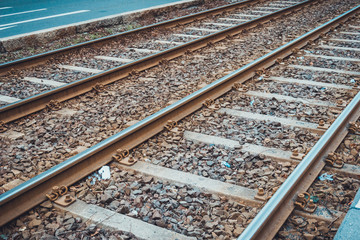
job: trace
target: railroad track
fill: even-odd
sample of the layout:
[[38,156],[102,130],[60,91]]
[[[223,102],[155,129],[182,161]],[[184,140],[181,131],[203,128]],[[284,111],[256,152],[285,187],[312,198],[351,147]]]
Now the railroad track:
[[[358,118],[358,96],[354,98],[352,103],[348,104],[358,90],[356,84],[356,67],[350,64],[357,59],[344,49],[346,44],[351,44],[350,51],[356,51],[353,45],[357,40],[342,32],[354,32],[352,27],[343,26],[328,34],[329,39],[320,38],[313,46],[309,46],[295,58],[291,57],[283,62],[279,60],[289,55],[293,49],[304,47],[309,40],[313,40],[356,13],[357,8],[345,15],[305,35],[226,76],[102,142],[85,152],[71,158],[61,164],[16,188],[5,193],[0,196],[3,223],[20,214],[43,200],[46,193],[55,185],[70,185],[115,158],[120,159],[119,154],[125,154],[127,149],[133,149],[132,157],[140,162],[128,167],[114,163],[111,166],[113,170],[111,174],[125,178],[122,182],[105,186],[100,181],[93,185],[84,181],[78,182],[72,193],[82,200],[100,205],[99,212],[104,208],[115,210],[117,204],[110,205],[108,195],[113,199],[114,189],[119,189],[121,199],[125,201],[118,210],[134,218],[148,217],[146,221],[171,230],[162,232],[165,238],[175,233],[202,238],[216,237],[224,234],[235,238],[252,219],[252,222],[242,235],[247,240],[250,233],[254,239],[260,237],[252,232],[274,236],[294,207],[291,202],[283,204],[287,200],[282,198],[277,205],[282,204],[288,212],[276,228],[271,225],[272,233],[256,231],[252,225],[265,226],[266,222],[258,225],[258,219],[263,221],[262,212],[272,213],[276,210],[267,211],[281,195],[286,195],[290,199],[295,199],[298,193],[306,190],[314,180],[303,181],[309,185],[283,192],[301,169],[308,163],[316,162],[321,172],[324,161],[315,161],[314,156],[321,160],[337,147],[347,132],[346,125]],[[133,196],[138,195],[146,184],[158,195],[143,201],[152,203],[158,201],[161,207],[172,199],[165,201],[162,195],[169,196],[174,193],[182,208],[192,210],[206,203],[214,209],[204,208],[209,224],[193,217],[182,220],[172,216],[179,224],[174,227],[175,222],[170,222],[170,218],[164,218],[162,210],[157,204],[149,206],[161,209],[155,213],[142,215],[136,213],[142,199],[133,202]],[[254,216],[264,204],[263,195],[256,196],[258,186],[263,188],[266,194],[271,194],[270,190],[281,185],[274,198],[270,199],[269,204],[264,206],[257,217]],[[285,180],[299,160],[291,160],[291,151],[298,149],[301,153],[310,147],[314,147],[293,172],[287,180]],[[356,180],[359,174],[358,168],[347,163],[342,169],[329,168],[337,174],[350,174]],[[251,165],[255,166],[263,171],[275,168],[272,178],[265,180]],[[67,210],[86,218],[83,214],[75,211],[80,206],[86,208],[86,204],[79,200]],[[337,117],[347,104],[346,108],[317,144],[316,140],[326,131],[326,124]],[[145,140],[163,130],[165,126],[168,130],[139,146]],[[325,142],[324,138],[330,138],[338,135],[338,142]],[[87,184],[93,189],[93,198],[89,197],[89,190],[84,191]],[[320,119],[325,120],[325,126],[317,127]],[[197,109],[201,110],[179,122],[183,118]],[[333,53],[338,58],[345,51],[344,59],[335,59]],[[258,183],[246,175],[257,176]],[[260,69],[271,67],[278,60],[278,64],[266,71]],[[319,90],[327,93],[325,97],[319,96]],[[149,225],[138,223],[144,228],[152,229]],[[332,62],[330,68],[325,63],[329,58]],[[342,36],[346,41],[338,41],[339,37],[333,34]],[[294,142],[280,140],[285,138],[294,139]],[[132,162],[131,158],[125,158],[122,162]],[[137,171],[136,175],[126,173],[132,170]],[[329,71],[337,76],[340,80],[329,75]],[[294,94],[300,91],[304,94],[294,97]],[[338,66],[347,70],[331,69]],[[286,97],[283,89],[290,90]],[[188,231],[190,224],[196,228]],[[258,76],[245,83],[255,75],[257,71]],[[291,112],[295,115],[291,118],[287,112]],[[322,152],[317,154],[320,144]],[[311,176],[315,177],[319,174],[314,172]],[[153,176],[145,179],[142,175]],[[264,124],[264,119],[268,120],[269,124]],[[23,209],[12,207],[21,205]],[[243,85],[233,83],[242,81]],[[59,174],[67,169],[65,175]],[[356,28],[357,20],[352,23]],[[178,127],[172,128],[177,121]],[[236,204],[227,199],[236,200]],[[325,64],[326,68],[318,69]],[[257,107],[264,105],[263,110]],[[133,185],[134,181],[141,184]],[[188,195],[183,192],[193,192]],[[28,196],[33,196],[30,202]],[[221,218],[227,215],[226,220]],[[295,78],[297,85],[293,84]]]
[[[277,21],[264,24],[264,28],[256,28],[230,40],[220,41],[212,47],[206,47],[193,53],[146,71],[141,72],[138,76],[129,77],[118,83],[105,88],[104,92],[93,91],[78,98],[64,103],[60,111],[53,111],[48,109],[8,124],[8,131],[1,134],[3,174],[2,184],[8,183],[21,172],[21,179],[25,181],[52,167],[79,152],[94,145],[140,120],[179,99],[183,98],[196,89],[210,83],[267,52],[271,49],[281,45],[283,41],[282,34],[299,34],[308,30],[308,24],[312,24],[333,11],[332,6],[324,7],[322,11],[318,11],[318,5],[308,9],[310,17],[304,17],[302,12],[297,13],[286,19],[292,24],[277,28]],[[274,44],[268,47],[269,41]]]
[[[0,111],[0,120],[4,124],[45,108],[49,106],[57,105],[61,102],[122,79],[180,56],[187,53],[216,42],[250,28],[298,10],[315,1],[310,0],[302,2],[286,1],[263,2],[259,1],[246,1],[237,3],[192,15],[142,28],[58,50],[18,60],[0,65],[1,73],[2,88],[0,101],[4,104]],[[140,41],[134,43],[133,38],[140,38]],[[28,65],[34,67],[27,69]],[[149,37],[144,36],[149,33]]]
[[[105,139],[164,107],[209,83],[245,64],[255,58],[282,44],[282,34],[298,34],[308,28],[307,24],[313,24],[318,16],[323,20],[323,15],[327,15],[330,10],[318,12],[317,5],[311,8],[316,19],[303,17],[301,12],[291,15],[289,19],[291,25],[274,29],[279,24],[275,21],[265,24],[266,30],[261,27],[250,30],[231,40],[226,40],[204,48],[160,66],[141,72],[136,76],[127,77],[124,80],[106,87],[104,92],[94,90],[75,99],[63,103],[61,111],[54,111],[49,108],[27,117],[8,124],[7,131],[1,134],[3,177],[0,181],[4,184],[9,182],[21,172],[21,179],[25,181],[52,167],[79,152]],[[270,42],[274,44],[268,47],[263,47]],[[293,27],[304,24],[304,27]],[[107,120],[110,125],[106,124]]]
[[[122,131],[15,188],[0,195],[1,225],[43,201],[54,185],[69,186],[76,183],[69,193],[79,199],[74,204],[64,208],[73,214],[102,225],[106,228],[114,227],[113,222],[129,221],[131,226],[115,225],[127,233],[131,227],[136,237],[152,239],[156,237],[188,239],[192,237],[209,239],[221,236],[236,237],[241,233],[240,239],[260,239],[273,238],[295,207],[294,201],[307,203],[295,214],[313,219],[312,224],[321,232],[318,210],[325,207],[319,205],[315,213],[309,213],[315,208],[308,198],[299,198],[297,194],[310,190],[311,195],[316,193],[319,182],[312,184],[323,169],[340,179],[342,175],[352,177],[343,187],[354,192],[359,182],[360,171],[354,157],[343,159],[328,154],[335,151],[343,140],[354,139],[354,135],[347,135],[349,123],[358,121],[359,113],[358,75],[357,52],[359,19],[358,6],[353,9],[227,75]],[[104,181],[79,180],[110,161],[114,179]],[[321,217],[322,221],[334,222],[334,215],[338,217],[352,198],[348,196],[341,201],[341,209],[333,209],[326,205],[331,217]],[[350,130],[355,133],[359,131],[357,126],[351,124]],[[358,154],[357,144],[350,148]],[[325,168],[325,159],[332,165]],[[303,234],[313,234],[307,228]],[[305,157],[301,155],[311,148]],[[276,237],[285,237],[283,232]],[[131,156],[126,155],[131,148]],[[121,212],[122,216],[111,211]],[[357,14],[356,19],[348,21]],[[151,231],[158,235],[150,235]]]

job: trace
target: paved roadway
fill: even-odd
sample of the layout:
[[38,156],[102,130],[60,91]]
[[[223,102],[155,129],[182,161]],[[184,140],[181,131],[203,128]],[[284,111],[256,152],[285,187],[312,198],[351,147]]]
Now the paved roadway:
[[7,37],[60,26],[107,16],[146,8],[168,3],[176,2],[180,0],[54,0],[50,1],[46,0],[35,0],[31,1],[27,0],[0,0],[0,38]]

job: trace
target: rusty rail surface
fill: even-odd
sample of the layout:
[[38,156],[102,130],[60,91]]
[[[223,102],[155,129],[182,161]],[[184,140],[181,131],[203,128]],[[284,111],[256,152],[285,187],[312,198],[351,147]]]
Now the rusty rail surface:
[[260,24],[267,22],[273,19],[293,12],[311,3],[315,3],[317,0],[308,0],[289,7],[238,25],[205,36],[175,47],[159,52],[129,63],[100,73],[83,79],[78,80],[68,84],[33,96],[0,108],[0,121],[7,123],[43,109],[53,100],[60,102],[62,102],[90,91],[99,84],[106,85],[119,80],[137,72],[156,66],[164,60],[170,60],[180,56],[187,52],[194,51],[203,47],[207,46],[207,44],[217,42],[222,40],[229,36],[232,36],[241,33],[243,30],[255,27]]
[[[131,149],[135,147],[165,129],[166,124],[170,121],[178,121],[201,108],[208,99],[215,99],[231,90],[235,83],[241,83],[246,81],[254,76],[256,71],[272,66],[279,58],[281,59],[291,55],[294,49],[303,47],[310,41],[317,39],[320,35],[329,31],[331,27],[335,27],[353,15],[360,7],[360,6],[335,19],[303,35],[248,64],[228,75],[212,83],[154,114],[146,118],[134,125],[97,144],[89,149],[79,154],[40,174],[34,178],[0,195],[0,225],[3,225],[26,211],[37,205],[46,199],[45,194],[51,192],[52,187],[56,185],[64,185],[68,186],[85,177],[102,166],[112,161],[112,157],[118,149]],[[355,100],[359,99],[358,95]],[[343,111],[346,113],[350,111]]]
[[[349,122],[355,122],[360,116],[360,92],[359,92],[325,133],[280,187],[278,190],[261,210],[239,237],[238,240],[261,239],[273,239],[273,238],[289,216],[295,207],[295,202],[298,194],[305,192],[309,188],[321,171],[325,166],[325,159],[330,152],[334,152],[341,143],[348,132],[348,126]],[[320,32],[322,28],[328,29],[337,26],[341,22],[356,14],[360,10],[360,5],[356,7],[317,28],[312,32]]]

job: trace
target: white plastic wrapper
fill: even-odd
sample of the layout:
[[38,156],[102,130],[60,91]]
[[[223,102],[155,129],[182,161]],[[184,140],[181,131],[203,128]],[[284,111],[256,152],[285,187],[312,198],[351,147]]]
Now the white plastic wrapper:
[[105,180],[110,179],[111,175],[110,171],[110,167],[108,166],[104,166],[98,171],[99,175],[100,173],[101,179]]

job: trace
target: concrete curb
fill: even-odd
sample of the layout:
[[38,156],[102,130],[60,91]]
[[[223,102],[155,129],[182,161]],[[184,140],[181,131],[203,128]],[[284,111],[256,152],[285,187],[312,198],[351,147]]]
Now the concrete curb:
[[21,49],[25,46],[33,46],[33,47],[56,40],[68,35],[72,35],[89,31],[94,29],[122,24],[130,24],[143,18],[153,18],[166,11],[173,11],[177,9],[185,8],[198,5],[207,1],[208,0],[182,0],[177,2],[155,6],[150,8],[142,9],[137,10],[95,19],[81,22],[47,29],[24,34],[22,34],[4,38],[0,38],[0,52],[12,51]]

